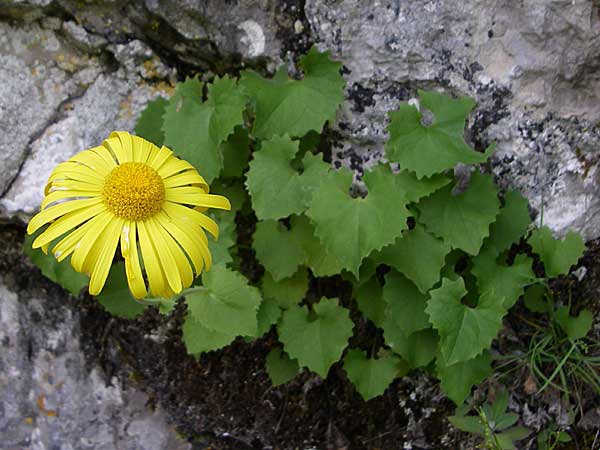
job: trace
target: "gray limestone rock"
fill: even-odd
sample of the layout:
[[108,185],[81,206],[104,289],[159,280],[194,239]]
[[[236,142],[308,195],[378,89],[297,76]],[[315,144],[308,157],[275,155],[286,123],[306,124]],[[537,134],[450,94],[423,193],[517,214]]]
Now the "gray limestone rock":
[[0,408],[0,450],[13,450],[29,448],[43,450],[57,449],[124,450],[189,450],[190,445],[176,437],[175,433],[167,424],[165,414],[159,409],[152,411],[147,408],[147,395],[133,389],[123,389],[116,378],[107,382],[100,368],[88,368],[79,343],[79,314],[66,304],[64,294],[50,293],[37,289],[15,290],[10,279],[6,280],[0,277]]
[[[98,145],[114,130],[133,131],[137,117],[148,101],[158,95],[164,95],[169,86],[165,83],[154,86],[144,82],[143,78],[172,80],[175,72],[163,64],[146,44],[135,40],[127,44],[110,46],[121,68],[110,73],[93,57],[87,57],[88,62],[86,66],[79,67],[85,59],[75,50],[51,33],[53,41],[52,46],[57,62],[64,70],[53,69],[47,70],[41,61],[33,69],[22,63],[9,80],[11,86],[18,86],[18,78],[41,66],[46,76],[43,92],[53,93],[45,97],[30,95],[37,92],[33,86],[25,91],[16,89],[6,95],[8,108],[16,108],[15,112],[0,117],[0,123],[4,120],[8,132],[0,141],[0,150],[9,157],[0,164],[0,181],[4,181],[4,189],[9,188],[0,199],[0,208],[6,216],[24,215],[25,219],[37,210],[43,198],[43,189],[52,168],[82,150]],[[22,29],[16,28],[15,35],[27,31],[39,33],[31,39],[43,39],[49,32],[33,27]],[[54,97],[69,86],[78,88],[78,96],[65,101],[65,95]],[[25,47],[16,50],[14,45],[13,50],[23,58],[34,58]],[[51,104],[44,103],[53,99]]]
[[29,143],[36,138],[55,117],[61,104],[76,94],[81,87],[77,78],[69,75],[91,66],[90,60],[84,58],[78,53],[64,47],[56,33],[50,30],[45,30],[34,24],[16,27],[0,22],[0,110],[0,153],[3,157],[0,166],[0,194],[5,192],[15,177],[24,159]]

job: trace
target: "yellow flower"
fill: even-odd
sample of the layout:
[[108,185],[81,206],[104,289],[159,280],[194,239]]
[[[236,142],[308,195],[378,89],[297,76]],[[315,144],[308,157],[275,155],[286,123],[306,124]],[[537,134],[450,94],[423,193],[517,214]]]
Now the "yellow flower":
[[136,299],[148,296],[147,283],[153,296],[170,297],[190,286],[203,269],[210,270],[211,258],[205,229],[217,239],[219,226],[202,212],[208,208],[231,209],[227,197],[208,194],[209,186],[191,164],[174,156],[171,150],[166,147],[159,148],[146,140],[125,132],[114,132],[99,146],[83,151],[55,168],[47,183],[40,212],[30,220],[27,231],[30,235],[45,225],[50,224],[33,242],[33,248],[41,248],[46,252],[50,243],[62,237],[51,249],[57,260],[61,261],[71,255],[71,263],[75,270],[90,275],[89,293],[93,295],[99,294],[105,284],[118,244],[124,259],[129,288]]

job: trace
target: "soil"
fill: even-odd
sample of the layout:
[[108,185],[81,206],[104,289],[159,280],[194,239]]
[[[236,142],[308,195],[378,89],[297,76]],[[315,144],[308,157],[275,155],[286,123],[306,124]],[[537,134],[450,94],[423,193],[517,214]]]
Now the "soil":
[[[442,394],[436,381],[422,372],[395,380],[382,396],[365,402],[355,390],[338,364],[334,365],[325,380],[306,371],[285,385],[273,388],[264,368],[265,355],[278,343],[272,333],[251,343],[240,339],[221,351],[211,352],[198,359],[187,355],[181,340],[181,325],[185,309],[180,304],[170,316],[162,316],[151,308],[135,320],[115,319],[88,295],[75,298],[64,293],[65,302],[79,313],[81,324],[81,343],[90,368],[98,365],[103,368],[108,384],[116,377],[125,386],[132,384],[150,395],[150,408],[161,406],[178,432],[189,439],[194,449],[228,450],[289,449],[389,450],[396,449],[471,449],[476,447],[477,438],[454,430],[446,418],[454,413],[454,405]],[[501,371],[474,391],[474,399],[492,398],[501,380],[511,392],[511,409],[522,414],[525,404],[532,415],[546,413],[545,423],[554,416],[552,410],[562,399],[549,388],[543,395],[527,393],[528,370],[520,368],[503,377]],[[23,230],[13,225],[0,226],[0,274],[10,273],[19,286],[41,286],[52,291],[61,289],[44,278],[21,253]],[[567,284],[578,307],[592,308],[596,317],[600,317],[599,291],[600,287],[600,241],[592,241],[580,265],[587,267],[587,273],[580,283],[573,276],[559,280],[554,285],[558,301],[563,301]],[[525,351],[530,331],[521,319],[527,313],[520,302],[506,318],[505,327],[495,345],[495,351],[505,354],[516,350]],[[591,449],[595,432],[592,426],[570,427],[573,442],[557,449]],[[312,290],[325,294],[341,288],[343,302],[351,302],[342,279],[313,282]],[[584,400],[576,415],[576,422],[600,405],[598,394],[583,390]],[[374,333],[376,329],[355,314],[352,319],[361,327],[360,335]],[[535,434],[521,442],[517,448],[535,448]],[[597,326],[593,336],[600,340]]]

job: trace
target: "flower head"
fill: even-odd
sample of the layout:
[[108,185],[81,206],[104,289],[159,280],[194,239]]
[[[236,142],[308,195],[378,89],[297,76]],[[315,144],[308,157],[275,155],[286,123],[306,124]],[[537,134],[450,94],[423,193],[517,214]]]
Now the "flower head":
[[118,245],[125,262],[126,273],[131,293],[137,298],[147,297],[149,289],[154,296],[170,297],[190,286],[197,275],[211,267],[211,256],[205,231],[218,238],[218,225],[203,213],[207,208],[231,209],[227,197],[209,194],[209,186],[191,164],[174,156],[172,151],[164,146],[160,148],[142,138],[123,132],[114,132],[99,146],[83,151],[55,168],[47,183],[40,212],[30,220],[27,231],[30,235],[44,226],[50,224],[33,242],[33,247],[46,251],[53,242],[52,252],[59,262],[71,255],[71,263],[76,271],[90,274],[89,292],[93,295],[98,295],[104,286]]

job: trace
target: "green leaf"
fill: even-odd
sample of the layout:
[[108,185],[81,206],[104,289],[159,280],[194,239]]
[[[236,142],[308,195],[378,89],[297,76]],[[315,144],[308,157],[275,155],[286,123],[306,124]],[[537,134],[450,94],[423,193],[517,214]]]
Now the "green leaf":
[[202,278],[203,286],[186,296],[186,301],[191,318],[199,323],[206,329],[229,335],[255,336],[257,332],[257,313],[261,300],[260,292],[255,287],[249,286],[245,277],[238,272],[228,269],[221,265],[211,267],[210,271],[203,273]]
[[201,82],[196,79],[188,79],[183,83],[179,84],[165,111],[163,127],[165,135],[165,145],[174,150],[177,155],[185,159],[195,166],[208,183],[218,177],[223,167],[223,157],[220,146],[234,130],[235,126],[244,124],[242,115],[246,104],[246,98],[235,80],[226,77],[216,78],[213,83],[209,85],[207,101],[203,103],[201,99]]
[[233,133],[228,137],[227,141],[221,144],[221,150],[223,157],[223,168],[221,176],[234,178],[241,177],[248,166],[248,161],[250,150],[250,139],[247,130],[242,126],[236,126]]
[[216,214],[210,214],[212,218],[216,221],[219,227],[219,237],[216,241],[211,237],[208,238],[208,245],[211,253],[213,265],[223,264],[224,265],[233,261],[229,249],[235,245],[237,237],[236,230],[236,226],[234,221],[235,213],[231,211],[224,212],[220,212]]
[[441,387],[444,392],[455,404],[460,405],[470,394],[472,386],[479,383],[489,376],[492,372],[491,367],[492,358],[488,352],[484,352],[483,354],[467,361],[461,362],[451,365],[446,365],[442,358],[438,356],[437,361],[436,368],[438,376],[441,382]]
[[270,330],[272,325],[276,324],[279,319],[280,319],[282,312],[276,301],[266,298],[261,303],[257,315],[257,332],[256,336],[258,337],[262,336]]
[[321,53],[313,46],[308,53],[300,59],[300,66],[304,73],[304,78],[300,80],[289,79],[285,73],[285,69],[278,71],[277,75],[271,80],[265,79],[252,72],[243,72],[240,83],[249,92],[254,103],[256,117],[254,122],[253,133],[258,139],[267,139],[273,136],[288,134],[295,137],[300,137],[312,130],[320,133],[325,122],[334,118],[335,112],[344,99],[343,94],[345,83],[340,74],[341,63],[329,60],[329,52]]
[[292,216],[291,220],[292,234],[296,244],[304,250],[305,256],[305,265],[311,269],[314,276],[319,277],[331,276],[339,273],[342,269],[342,264],[333,253],[326,251],[324,247],[316,236],[314,227],[310,222],[306,216]]
[[[388,159],[395,162],[399,162],[402,168],[416,172],[418,178],[435,174],[454,167],[458,163],[472,164],[485,162],[494,150],[493,144],[483,153],[476,152],[464,141],[464,129],[469,112],[473,109],[475,102],[467,97],[453,99],[445,95],[432,92],[419,91],[421,112],[414,106],[407,103],[402,103],[398,110],[389,114],[391,122],[387,129],[390,134],[390,138],[386,145],[386,151]],[[423,124],[423,109],[433,113],[433,123],[427,126]]]
[[472,175],[470,184],[467,190],[458,195],[452,195],[452,186],[445,187],[421,201],[419,208],[421,212],[420,221],[426,225],[427,230],[446,241],[454,248],[458,248],[472,255],[478,254],[484,238],[489,235],[490,224],[495,221],[500,205],[497,195],[497,189],[490,175],[484,175],[476,172]]
[[427,366],[436,356],[438,349],[438,343],[439,339],[436,331],[431,328],[420,330],[407,335],[395,324],[387,317],[383,324],[384,336],[386,344],[397,354],[401,356],[409,365],[411,369]]
[[295,377],[300,371],[300,370],[297,360],[289,358],[287,354],[283,353],[281,350],[276,348],[270,351],[266,358],[265,365],[273,386],[278,386],[286,383]]
[[483,350],[488,348],[502,326],[502,319],[506,311],[502,306],[504,299],[496,296],[493,292],[486,292],[482,294],[476,307],[472,308],[461,303],[461,299],[467,294],[462,278],[452,282],[444,277],[441,287],[430,292],[430,298],[426,310],[430,317],[430,321],[440,335],[440,349],[448,365],[469,360],[480,354]]
[[513,243],[518,242],[521,237],[524,236],[531,222],[528,207],[528,201],[518,191],[510,191],[505,194],[505,204],[500,210],[495,222],[490,225],[490,235],[483,244],[487,247],[494,250],[495,255],[498,255],[505,250],[509,249]]
[[414,229],[403,232],[401,237],[396,239],[394,243],[384,248],[372,256],[376,261],[392,266],[414,282],[421,292],[426,293],[440,278],[440,272],[445,263],[445,257],[450,251],[450,245],[426,232],[423,227],[417,224]]
[[481,421],[480,417],[474,416],[455,415],[453,416],[449,416],[448,419],[453,426],[460,430],[464,432],[483,435],[485,431],[485,428]]
[[319,186],[322,179],[329,171],[330,165],[322,161],[321,157],[307,152],[302,159],[303,171],[300,173],[292,167],[291,163],[298,151],[298,141],[293,141],[286,135],[281,137],[276,136],[270,140],[262,142],[262,148],[254,153],[247,176],[246,185],[251,195],[253,207],[259,219],[278,219],[294,214],[299,214],[305,211],[314,192]]
[[400,360],[393,355],[377,359],[367,358],[365,353],[359,350],[353,349],[349,349],[344,360],[344,369],[357,390],[365,401],[369,400],[384,393],[387,388],[399,374],[400,370]]
[[441,188],[449,184],[452,180],[444,175],[438,174],[431,177],[425,177],[419,180],[413,171],[403,170],[394,176],[396,184],[408,203],[416,202],[422,198],[430,195]]
[[503,306],[507,310],[515,304],[518,299],[524,292],[524,287],[536,280],[536,277],[532,269],[532,259],[525,255],[518,255],[515,260],[512,266],[506,266],[498,264],[495,259],[485,255],[480,255],[473,259],[474,264],[471,272],[477,277],[477,281],[480,293],[489,292],[494,292],[497,297],[504,297],[505,301]]
[[414,332],[430,327],[429,317],[425,310],[427,304],[428,296],[421,293],[412,282],[403,275],[394,271],[392,271],[385,275],[385,285],[383,289],[383,298],[387,305],[385,313],[387,319],[392,325],[397,327],[407,336]]
[[296,240],[293,232],[286,229],[285,225],[273,220],[266,220],[257,223],[254,235],[254,242],[253,246],[259,261],[272,276],[274,281],[280,281],[291,276],[296,272],[298,267],[303,264],[306,258],[304,250]]
[[528,243],[532,246],[533,252],[538,254],[544,264],[545,271],[547,277],[552,278],[561,275],[567,275],[572,265],[575,265],[585,250],[585,245],[580,234],[572,231],[568,232],[563,240],[555,240],[550,229],[544,226],[544,227],[534,230],[529,238]]
[[376,277],[372,277],[357,287],[355,296],[358,308],[365,317],[373,322],[376,326],[381,327],[385,316],[385,310],[387,305],[382,296],[383,290]]
[[188,354],[196,355],[220,349],[230,344],[237,337],[236,333],[226,331],[220,332],[206,328],[196,319],[192,317],[192,313],[188,312],[185,318],[182,328],[182,339],[186,347]]
[[346,170],[333,171],[324,179],[318,194],[314,196],[307,214],[315,225],[316,233],[328,252],[333,253],[342,263],[344,268],[357,275],[363,258],[373,251],[392,243],[405,227],[409,213],[405,206],[406,201],[395,184],[393,176],[388,167],[381,165],[364,174],[364,180],[369,192],[366,198],[351,198],[348,191],[352,181],[352,173]]
[[130,292],[125,272],[125,266],[123,262],[119,262],[112,267],[110,271],[104,287],[102,291],[97,297],[100,304],[109,312],[114,316],[125,318],[133,318],[140,314],[145,310],[146,306],[135,301]]
[[589,310],[585,309],[580,312],[578,316],[571,316],[569,313],[569,306],[564,306],[556,310],[554,318],[559,325],[569,338],[569,339],[574,340],[580,339],[586,336],[592,327],[594,318],[592,313]]
[[515,448],[513,442],[523,439],[532,433],[530,430],[524,427],[515,427],[506,431],[495,435],[500,445],[503,450],[514,450]]
[[[72,267],[70,263],[70,258],[65,259],[59,263],[52,254],[47,255],[40,249],[33,249],[32,244],[39,233],[35,233],[34,235],[25,237],[24,245],[23,247],[25,255],[27,255],[33,264],[37,266],[45,277],[60,285],[74,296],[78,296],[82,288],[88,285],[89,279],[86,275],[76,272]],[[53,247],[54,243],[50,243],[49,248]]]
[[168,102],[164,97],[158,97],[157,98],[149,102],[146,107],[142,112],[136,123],[135,130],[136,135],[140,136],[160,147],[162,146],[164,139],[164,133],[162,129],[163,121],[163,117],[165,113]]
[[295,306],[284,312],[283,317],[279,324],[278,329],[280,340],[284,345],[285,351],[293,358],[297,359],[301,367],[305,366],[325,379],[331,365],[340,358],[344,349],[347,345],[348,338],[352,335],[353,323],[350,319],[348,310],[338,305],[337,299],[330,299],[322,298],[319,303],[313,305],[313,310],[309,311],[305,306]]
[[542,284],[538,284],[527,287],[525,290],[524,297],[524,303],[527,308],[528,309],[533,312],[542,313],[550,312],[551,308],[549,303],[546,297],[547,287]]
[[287,309],[299,303],[304,297],[308,289],[308,273],[306,269],[302,267],[291,277],[279,281],[275,281],[268,271],[266,272],[262,281],[262,288],[265,299],[273,299],[278,306],[283,309]]

